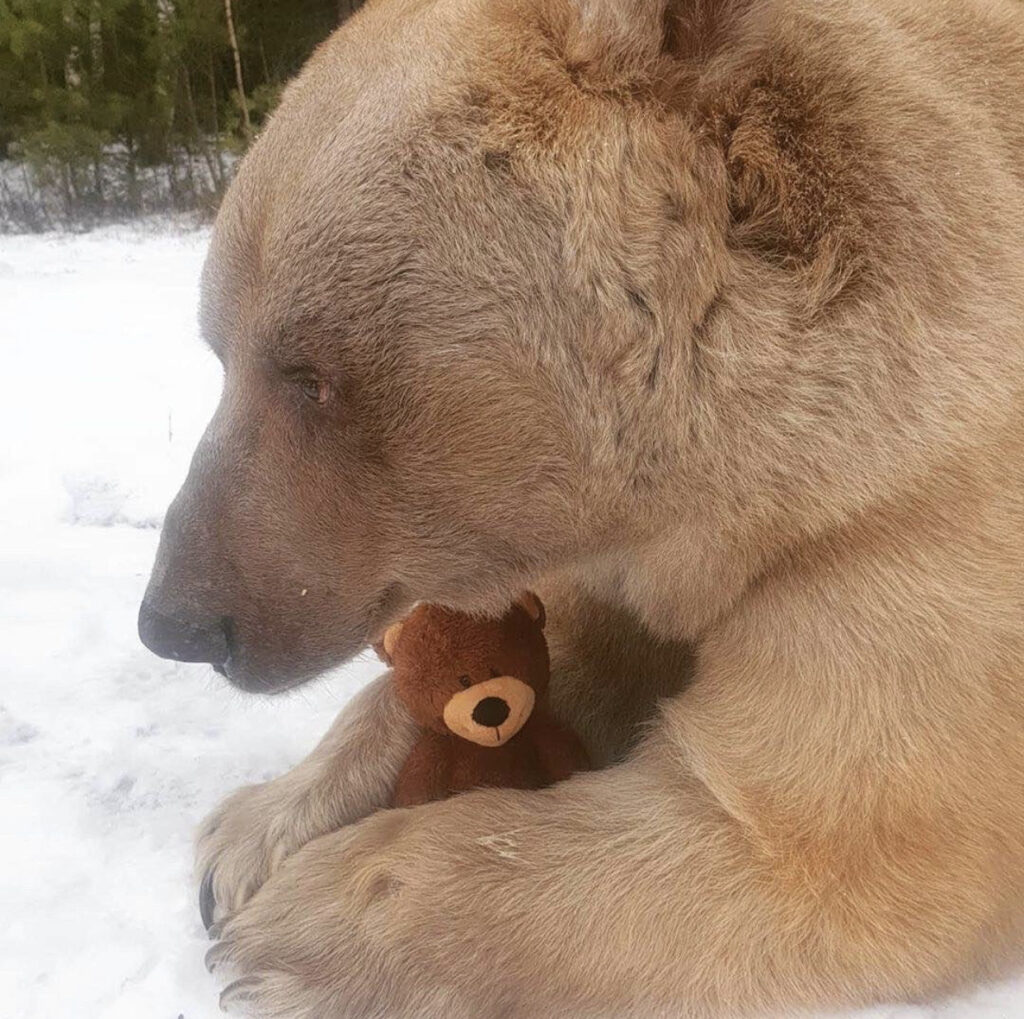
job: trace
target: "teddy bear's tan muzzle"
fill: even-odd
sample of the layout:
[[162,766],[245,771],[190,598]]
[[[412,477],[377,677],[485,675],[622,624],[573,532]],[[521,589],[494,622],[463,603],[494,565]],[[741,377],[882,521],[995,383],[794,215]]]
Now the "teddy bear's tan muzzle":
[[444,722],[454,734],[483,746],[501,746],[518,733],[531,714],[535,701],[534,689],[513,676],[499,676],[472,686],[455,694],[446,704],[443,713]]

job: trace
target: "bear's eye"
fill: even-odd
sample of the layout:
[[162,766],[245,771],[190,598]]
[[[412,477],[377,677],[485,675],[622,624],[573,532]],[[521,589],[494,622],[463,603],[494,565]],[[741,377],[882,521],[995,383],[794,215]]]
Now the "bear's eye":
[[328,400],[330,396],[330,384],[325,380],[314,377],[304,377],[297,380],[303,394],[306,398],[320,405],[324,405]]
[[461,686],[465,688],[469,688],[472,684],[470,678],[464,675],[459,677],[459,682]]

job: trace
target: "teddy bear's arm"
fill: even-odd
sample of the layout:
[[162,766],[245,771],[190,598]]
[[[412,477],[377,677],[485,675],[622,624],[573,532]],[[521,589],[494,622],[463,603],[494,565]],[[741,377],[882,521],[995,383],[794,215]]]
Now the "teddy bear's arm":
[[445,741],[428,732],[423,734],[414,746],[398,774],[392,801],[393,807],[408,807],[446,798],[450,793],[450,762]]
[[563,781],[575,772],[590,769],[589,757],[582,743],[574,732],[562,724],[552,716],[546,714],[536,719],[535,738],[537,751],[543,768],[551,782]]

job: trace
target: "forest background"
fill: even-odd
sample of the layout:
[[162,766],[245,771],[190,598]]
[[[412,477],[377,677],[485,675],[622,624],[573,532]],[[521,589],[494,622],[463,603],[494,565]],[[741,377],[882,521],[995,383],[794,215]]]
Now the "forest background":
[[363,0],[0,0],[0,232],[83,229],[101,222],[164,213],[212,216],[237,161],[274,107],[284,85],[314,49]]

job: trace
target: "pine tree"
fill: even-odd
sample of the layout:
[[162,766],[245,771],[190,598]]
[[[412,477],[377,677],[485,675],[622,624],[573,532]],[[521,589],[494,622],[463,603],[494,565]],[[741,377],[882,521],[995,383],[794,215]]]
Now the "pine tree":
[[84,222],[99,216],[133,214],[157,208],[212,207],[223,188],[232,156],[244,150],[276,102],[284,83],[341,18],[349,15],[362,0],[177,0],[0,0],[0,227],[45,225],[57,219]]

